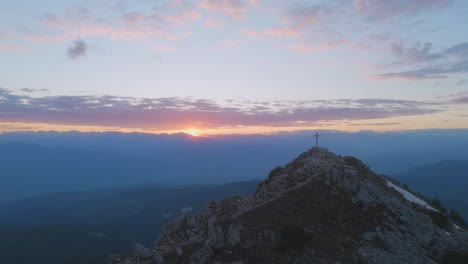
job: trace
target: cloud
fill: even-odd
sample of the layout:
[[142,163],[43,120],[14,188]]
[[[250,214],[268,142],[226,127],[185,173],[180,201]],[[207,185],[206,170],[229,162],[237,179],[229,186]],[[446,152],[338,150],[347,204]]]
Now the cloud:
[[350,124],[350,126],[392,126],[401,124],[402,123],[392,122],[383,122],[379,123],[360,123]]
[[264,34],[255,30],[241,30],[239,33],[243,35],[247,36],[251,39],[259,40],[264,38]]
[[222,28],[224,27],[224,23],[223,23],[222,19],[219,18],[215,16],[209,16],[208,19],[207,17],[203,23],[204,26],[211,28]]
[[274,28],[267,30],[266,30],[264,34],[267,36],[275,37],[294,36],[298,34],[298,31],[295,29],[291,27],[284,27],[280,28]]
[[[265,37],[289,40],[285,47],[292,50],[302,52],[312,52],[332,48],[347,43],[348,36],[340,32],[348,30],[342,27],[338,30],[342,17],[349,15],[351,16],[350,9],[346,9],[350,6],[345,2],[337,0],[331,1],[321,1],[313,3],[302,1],[295,4],[290,4],[283,12],[278,26],[269,28],[262,32]],[[292,39],[293,43],[289,43]],[[350,35],[352,30],[349,30]],[[336,14],[342,14],[339,16]]]
[[448,55],[457,56],[462,56],[466,58],[468,58],[468,42],[465,42],[458,44],[447,49],[446,52]]
[[324,21],[328,21],[331,17],[335,15],[335,8],[328,6],[320,4],[310,5],[297,5],[288,11],[287,15],[290,21],[291,26],[299,30],[304,30],[310,27],[317,26],[321,25]]
[[458,86],[463,86],[467,84],[468,84],[468,81],[466,79],[462,79],[460,80],[455,84]]
[[432,11],[432,10],[436,11],[446,7],[451,4],[452,0],[391,0],[393,1],[385,0],[354,0],[354,6],[357,14],[363,17],[365,21],[372,22],[387,22],[399,17],[418,14],[423,12]]
[[418,80],[439,79],[448,78],[448,75],[451,74],[468,73],[468,59],[448,66],[441,65],[433,67],[427,67],[414,70],[397,72],[393,72],[385,73],[374,75],[374,79],[395,79],[414,80]]
[[[398,34],[391,24],[382,22],[397,21],[403,25],[413,19],[415,15],[442,9],[450,5],[451,0],[354,0],[304,1],[295,1],[296,4],[284,3],[287,7],[280,18],[278,26],[269,28],[263,32],[265,36],[270,37],[291,39],[295,44],[288,43],[287,45],[297,51],[298,46],[309,47],[301,51],[311,50],[310,51],[320,50],[325,46],[331,48],[349,44],[353,47],[370,51],[373,47],[370,42],[377,42],[380,47],[384,41],[392,39],[400,39],[402,36],[392,36]],[[436,54],[429,53],[432,43],[424,43],[407,48],[396,43],[393,50],[407,53],[401,55],[407,58],[412,55],[411,61],[417,64],[418,60],[435,59]],[[379,23],[379,25],[370,27],[369,22]]]
[[402,44],[397,44],[395,43],[391,45],[391,50],[393,55],[394,55],[401,60],[393,64],[412,64],[430,62],[436,60],[443,59],[445,56],[439,53],[431,53],[432,43],[426,42],[427,43],[416,42],[412,47],[406,47]]
[[86,55],[88,47],[86,43],[84,41],[80,40],[77,40],[68,48],[67,53],[68,57],[73,60],[74,60]]
[[464,42],[448,48],[437,53],[431,53],[430,50],[432,45],[430,43],[420,44],[420,43],[410,48],[406,48],[401,45],[392,45],[392,53],[399,59],[385,66],[387,67],[400,66],[414,66],[417,68],[400,71],[395,71],[378,74],[373,76],[376,79],[394,79],[417,80],[438,79],[447,78],[451,74],[462,74],[468,72],[468,43]]
[[379,80],[391,79],[410,80],[414,81],[418,80],[422,80],[443,79],[448,77],[446,76],[435,72],[439,72],[435,69],[423,69],[421,70],[414,71],[398,72],[393,72],[378,74],[373,76],[374,79]]
[[20,91],[27,93],[45,92],[49,91],[47,90],[49,89],[37,89],[25,88],[21,88]]
[[468,96],[463,96],[465,97],[460,97],[450,100],[450,103],[453,104],[468,104]]
[[10,34],[6,32],[6,31],[1,28],[0,29],[0,40],[2,40],[6,39],[10,37]]
[[285,11],[283,15],[283,22],[280,27],[272,28],[265,31],[265,35],[276,37],[289,36],[289,37],[298,35],[308,33],[314,30],[320,30],[329,26],[326,23],[331,21],[336,12],[335,7],[322,4],[316,4],[301,3],[292,6]]
[[454,105],[461,104],[468,104],[468,91],[465,91],[451,96],[452,98],[448,100],[448,104],[456,104]]
[[441,111],[435,103],[414,101],[381,99],[308,100],[258,101],[233,100],[222,102],[216,102],[212,100],[174,97],[168,98],[146,98],[120,97],[107,95],[95,96],[54,96],[32,97],[28,95],[16,95],[12,91],[0,88],[0,123],[41,123],[57,125],[88,126],[173,130],[194,126],[200,129],[212,129],[231,126],[269,126],[276,127],[309,126],[325,121],[352,120],[368,120],[402,116],[431,114]]
[[[177,29],[201,18],[202,16],[197,10],[197,6],[189,1],[177,0],[179,1],[159,1],[155,2],[145,1],[141,1],[145,8],[140,11],[128,12],[126,8],[115,8],[107,5],[105,6],[113,12],[108,13],[109,10],[101,10],[92,12],[84,7],[71,7],[59,13],[46,13],[38,18],[37,24],[32,24],[26,27],[22,27],[20,31],[27,40],[37,42],[62,42],[74,40],[79,36],[80,38],[91,37],[104,37],[113,40],[125,40],[146,39],[150,37],[156,36],[168,39],[175,39],[179,33]],[[97,16],[98,13],[108,14],[105,16]],[[117,2],[118,6],[122,6],[123,2]],[[184,31],[182,35],[187,34]]]
[[243,18],[248,9],[259,6],[259,0],[202,0],[199,2],[199,6],[204,9],[221,13],[227,14],[231,19],[238,20]]
[[0,45],[0,52],[13,52],[17,53],[26,52],[28,49],[22,46],[13,45],[9,45],[5,44],[6,45]]

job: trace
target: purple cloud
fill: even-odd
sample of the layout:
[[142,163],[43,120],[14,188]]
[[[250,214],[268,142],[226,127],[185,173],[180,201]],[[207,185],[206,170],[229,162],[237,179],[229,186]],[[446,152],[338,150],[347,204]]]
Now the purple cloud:
[[68,48],[67,53],[68,57],[73,60],[74,60],[86,55],[88,47],[86,43],[84,41],[80,40],[77,40]]
[[251,102],[247,101],[233,101],[220,103],[205,99],[180,98],[176,97],[166,98],[144,98],[120,97],[107,95],[101,96],[55,96],[33,97],[26,95],[17,95],[8,90],[0,88],[0,122],[44,123],[66,125],[86,125],[90,126],[157,129],[165,130],[182,129],[188,126],[196,126],[201,129],[234,126],[273,126],[277,127],[308,126],[325,121],[354,120],[366,120],[413,115],[423,115],[442,111],[434,103],[414,101],[381,99],[308,100],[270,101]]
[[468,104],[468,96],[463,96],[465,97],[461,97],[450,100],[450,103],[455,104]]
[[468,104],[468,91],[464,91],[466,92],[457,93],[459,94],[452,95],[452,99],[451,99],[447,102],[450,104]]
[[37,89],[25,88],[21,88],[20,91],[27,93],[45,92],[49,91],[47,90],[49,89]]

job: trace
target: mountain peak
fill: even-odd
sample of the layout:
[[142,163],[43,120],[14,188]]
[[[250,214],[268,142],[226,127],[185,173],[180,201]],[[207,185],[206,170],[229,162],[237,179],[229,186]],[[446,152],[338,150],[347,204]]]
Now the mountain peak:
[[312,148],[295,159],[284,167],[275,167],[253,196],[237,197],[211,202],[197,214],[184,214],[167,226],[151,251],[136,246],[136,254],[128,257],[112,257],[109,263],[328,263],[332,262],[349,263],[439,263],[450,252],[460,252],[468,247],[468,233],[445,215],[433,208],[421,197],[404,188],[391,178],[375,174],[359,159],[347,156],[340,156],[321,148]]

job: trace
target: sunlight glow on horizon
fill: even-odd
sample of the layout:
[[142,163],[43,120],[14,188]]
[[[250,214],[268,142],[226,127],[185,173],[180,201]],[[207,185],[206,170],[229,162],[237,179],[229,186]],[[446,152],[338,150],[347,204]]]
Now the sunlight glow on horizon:
[[201,134],[199,130],[195,129],[186,129],[188,130],[183,130],[182,132],[190,135],[195,137],[199,137]]
[[329,122],[324,121],[311,126],[282,126],[278,127],[272,126],[231,126],[215,128],[184,128],[182,124],[180,129],[162,129],[140,128],[109,127],[103,126],[67,125],[50,124],[40,123],[30,123],[12,122],[0,123],[0,133],[49,131],[66,132],[74,131],[81,132],[111,132],[134,133],[165,134],[174,134],[183,133],[195,137],[206,137],[220,135],[238,135],[271,134],[289,132],[320,130],[331,130],[347,132],[356,132],[368,130],[379,132],[406,131],[432,129],[464,129],[468,128],[468,118],[461,114],[468,109],[462,109],[457,112],[451,112],[451,115],[456,117],[453,121],[446,120],[443,113],[421,116],[411,116],[387,118],[383,119],[359,120],[347,121],[345,120]]

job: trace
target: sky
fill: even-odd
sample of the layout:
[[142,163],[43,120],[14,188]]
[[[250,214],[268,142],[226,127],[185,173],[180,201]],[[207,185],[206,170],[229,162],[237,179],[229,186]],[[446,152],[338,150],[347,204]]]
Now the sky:
[[380,131],[468,128],[468,35],[465,28],[468,23],[468,0],[319,0],[312,1],[258,0],[88,0],[74,1],[52,0],[0,1],[0,132],[33,131],[108,131],[162,133],[186,132],[195,135],[269,133],[284,131],[323,129],[349,131],[373,130]]

